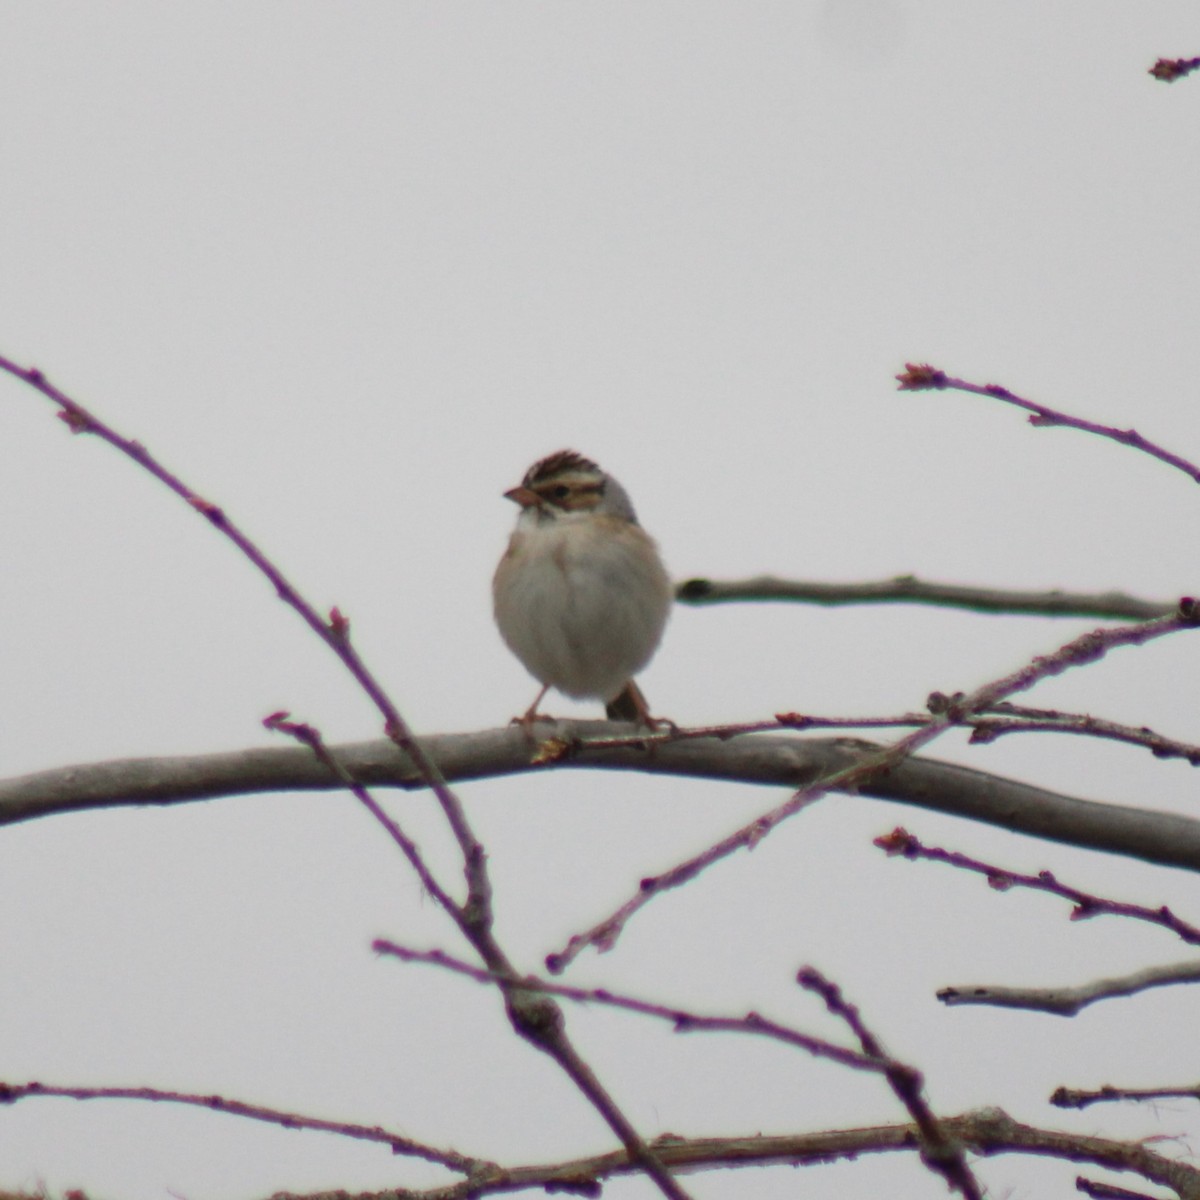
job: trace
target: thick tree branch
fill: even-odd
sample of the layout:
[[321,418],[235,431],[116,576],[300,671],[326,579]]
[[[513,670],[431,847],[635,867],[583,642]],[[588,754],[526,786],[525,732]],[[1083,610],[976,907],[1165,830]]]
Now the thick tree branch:
[[[631,733],[629,726],[606,722],[554,722],[537,727],[567,747],[566,753],[537,765],[538,749],[515,727],[424,737],[420,741],[445,778],[455,782],[539,770],[591,768],[714,779],[796,789],[879,751],[877,744],[851,739],[772,735],[655,742],[644,749],[629,744],[590,749],[588,739]],[[947,762],[915,756],[861,786],[861,794],[970,819],[1036,837],[1200,872],[1200,821],[1184,816],[1075,798]],[[288,747],[181,757],[133,759],[60,768],[0,782],[0,825],[73,811],[153,804],[164,805],[250,793],[331,790],[341,786],[307,750]],[[330,747],[356,780],[366,785],[418,789],[424,785],[409,759],[391,742],[381,739]]]
[[678,602],[699,606],[722,603],[791,601],[827,606],[860,604],[905,603],[964,609],[982,613],[1135,620],[1146,620],[1171,614],[1177,603],[1149,600],[1114,591],[1099,593],[1074,593],[1057,590],[1041,591],[1015,590],[956,585],[921,580],[911,574],[878,581],[839,584],[786,579],[765,575],[741,580],[724,581],[698,577],[680,582],[675,589]]
[[[1200,1200],[1200,1170],[1157,1153],[1140,1144],[1043,1129],[1021,1124],[994,1107],[941,1120],[945,1133],[982,1157],[1012,1153],[1050,1157],[1128,1172],[1171,1189],[1180,1200]],[[665,1135],[651,1144],[664,1165],[681,1172],[775,1165],[790,1166],[854,1159],[866,1154],[901,1151],[916,1152],[919,1146],[917,1125],[911,1123],[802,1134],[735,1138],[687,1138]],[[460,1183],[426,1190],[391,1189],[372,1192],[277,1193],[271,1200],[458,1200],[534,1189],[574,1195],[598,1196],[604,1180],[630,1173],[633,1168],[624,1153],[615,1153],[551,1164],[499,1168]]]

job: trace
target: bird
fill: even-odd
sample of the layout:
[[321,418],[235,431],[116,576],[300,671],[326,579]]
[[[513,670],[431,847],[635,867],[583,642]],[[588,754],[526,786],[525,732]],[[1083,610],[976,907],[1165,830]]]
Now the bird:
[[533,463],[519,485],[502,494],[521,508],[514,530],[493,578],[494,618],[505,644],[542,687],[532,705],[517,721],[528,729],[539,716],[538,707],[551,687],[573,698],[603,700],[609,719],[634,721],[651,729],[658,725],[633,677],[647,665],[658,648],[673,601],[673,587],[654,540],[642,529],[626,490],[593,461],[572,450],[560,450]]

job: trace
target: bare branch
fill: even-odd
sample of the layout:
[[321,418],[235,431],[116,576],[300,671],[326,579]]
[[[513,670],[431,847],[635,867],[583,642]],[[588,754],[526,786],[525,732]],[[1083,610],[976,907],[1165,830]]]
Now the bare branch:
[[1096,980],[1082,985],[1038,988],[1022,988],[999,985],[958,985],[940,989],[936,997],[948,1006],[981,1005],[1038,1011],[1068,1017],[1073,1016],[1092,1003],[1105,999],[1128,996],[1156,987],[1186,983],[1200,983],[1200,961],[1194,961],[1144,969],[1124,976]]
[[1022,397],[999,385],[980,385],[950,376],[939,369],[926,364],[906,364],[906,370],[897,377],[902,391],[936,390],[954,390],[999,400],[1030,412],[1029,423],[1038,427],[1068,427],[1094,434],[1145,453],[1186,474],[1195,482],[1200,483],[1200,468],[1188,460],[1148,440],[1132,428],[1124,430],[1075,417]]
[[[268,726],[290,733],[310,749],[316,762],[338,782],[349,782],[352,790],[403,849],[423,881],[455,921],[469,943],[491,970],[507,980],[516,974],[494,935],[491,889],[484,848],[472,832],[463,807],[382,686],[350,643],[350,622],[335,606],[326,621],[220,507],[198,495],[137,442],[126,438],[53,385],[40,370],[23,368],[0,356],[0,367],[54,402],[72,433],[93,433],[138,464],[208,520],[272,583],[279,597],[299,614],[312,631],[332,650],[383,716],[385,735],[407,756],[421,781],[434,793],[462,854],[468,897],[461,907],[452,901],[425,867],[412,842],[332,756],[313,727],[285,720],[282,712],[267,719]],[[555,1060],[599,1113],[646,1174],[670,1200],[687,1200],[687,1195],[653,1154],[567,1038],[561,1011],[550,998],[504,987],[507,1014],[515,1033]]]
[[1160,759],[1181,758],[1193,766],[1200,766],[1200,746],[1169,738],[1145,726],[1133,727],[1089,715],[1026,707],[1006,703],[997,705],[986,714],[967,722],[972,728],[971,743],[987,743],[1009,733],[1040,732],[1081,735],[1143,747]]
[[[702,1032],[742,1033],[772,1039],[850,1068],[883,1073],[889,1060],[857,1052],[770,1020],[752,1012],[743,1017],[717,1017],[652,1003],[616,993],[606,988],[583,988],[540,979],[535,976],[525,976],[512,986],[572,1000],[582,1004],[598,1004],[640,1014],[669,1022],[677,1033]],[[440,950],[420,951],[378,938],[371,947],[378,953],[395,957],[404,962],[434,965],[484,984],[503,983],[493,973],[477,968]]]
[[1010,871],[957,852],[925,846],[905,829],[899,827],[890,834],[875,840],[875,844],[891,856],[899,856],[907,859],[938,862],[986,876],[989,886],[998,891],[1006,891],[1015,887],[1041,891],[1056,895],[1075,905],[1070,915],[1070,920],[1084,920],[1100,915],[1122,916],[1156,925],[1172,932],[1189,944],[1200,944],[1200,928],[1180,919],[1166,905],[1155,908],[1100,897],[1060,883],[1050,871],[1041,871],[1036,876]]
[[[941,1120],[947,1135],[981,1156],[1015,1153],[1036,1155],[1129,1172],[1171,1189],[1180,1200],[1200,1200],[1200,1170],[1151,1151],[1143,1145],[1037,1128],[1016,1122],[999,1109],[987,1109]],[[902,1124],[788,1135],[733,1138],[684,1138],[666,1134],[653,1142],[653,1149],[668,1166],[680,1172],[771,1166],[793,1166],[859,1158],[864,1154],[915,1151],[920,1143],[916,1124]],[[633,1168],[624,1154],[615,1153],[550,1164],[500,1168],[454,1185],[419,1191],[402,1189],[353,1194],[344,1191],[313,1193],[277,1193],[273,1200],[470,1200],[475,1197],[533,1189],[594,1197],[605,1180],[630,1173]]]
[[949,1136],[925,1099],[922,1075],[915,1068],[891,1059],[877,1038],[864,1022],[857,1007],[846,1000],[839,986],[829,980],[813,967],[805,967],[798,973],[797,980],[800,986],[819,995],[830,1012],[844,1021],[858,1039],[864,1054],[886,1062],[885,1075],[894,1093],[912,1117],[920,1135],[921,1160],[935,1173],[942,1176],[951,1190],[957,1190],[968,1200],[982,1200],[983,1193],[966,1162],[961,1144]]
[[1200,1100],[1200,1084],[1174,1088],[1128,1089],[1106,1085],[1093,1091],[1057,1088],[1050,1098],[1050,1103],[1061,1108],[1082,1109],[1096,1103],[1126,1100],[1147,1101],[1166,1099],[1185,1099]]
[[614,944],[632,917],[655,898],[686,883],[734,853],[753,848],[782,823],[831,791],[860,790],[877,777],[894,771],[919,750],[952,727],[1043,680],[1097,661],[1116,647],[1140,644],[1185,629],[1194,629],[1200,621],[1200,603],[1184,597],[1174,615],[1130,626],[1094,630],[1070,641],[1049,655],[1039,656],[1013,672],[967,693],[933,694],[928,701],[933,720],[896,741],[818,779],[795,793],[791,798],[662,873],[642,880],[636,893],[597,924],[570,937],[562,949],[546,957],[547,968],[557,975],[590,945],[604,952]]
[[[634,1173],[640,1167],[624,1152],[544,1165],[509,1167],[431,1147],[385,1129],[312,1118],[215,1096],[170,1092],[147,1088],[74,1088],[33,1083],[22,1085],[0,1085],[0,1104],[40,1097],[67,1097],[81,1100],[118,1098],[189,1105],[299,1129],[314,1130],[387,1145],[392,1152],[422,1158],[470,1176],[459,1183],[422,1190],[397,1189],[363,1194],[361,1200],[457,1200],[537,1188],[590,1195],[603,1179]],[[947,1136],[986,1156],[1004,1153],[1032,1153],[1134,1172],[1151,1181],[1171,1188],[1184,1200],[1200,1199],[1200,1170],[1162,1157],[1141,1145],[1039,1129],[1019,1124],[997,1109],[986,1109],[940,1120]],[[913,1150],[917,1143],[917,1125],[905,1124],[767,1137],[685,1139],[667,1134],[652,1142],[653,1151],[665,1165],[680,1171],[826,1162],[870,1153]],[[278,1194],[277,1200],[354,1200],[350,1192]],[[1095,1099],[1122,1099],[1113,1088]]]
[[266,728],[286,734],[307,747],[338,782],[355,797],[385,831],[402,852],[417,875],[426,891],[455,922],[468,940],[472,940],[473,931],[462,908],[442,887],[423,858],[417,845],[378,803],[363,784],[359,783],[330,750],[315,727],[288,719],[289,714],[277,711],[262,722]]
[[463,1155],[455,1151],[438,1149],[382,1127],[327,1120],[230,1099],[213,1094],[193,1094],[146,1087],[82,1087],[49,1085],[38,1082],[11,1084],[0,1082],[0,1103],[11,1104],[31,1098],[46,1097],[82,1100],[119,1099],[176,1104],[196,1107],[288,1128],[325,1132],[352,1139],[385,1144],[393,1154],[408,1156],[439,1164],[468,1176],[493,1165],[490,1161]]
[[1090,1180],[1083,1176],[1077,1176],[1076,1181],[1076,1189],[1094,1200],[1158,1200],[1157,1197],[1141,1191],[1134,1191],[1100,1181]]
[[825,606],[891,603],[906,603],[965,609],[981,613],[1133,620],[1146,620],[1170,614],[1177,606],[1173,603],[1152,601],[1114,591],[1102,593],[1072,593],[1059,590],[1027,591],[974,587],[924,581],[911,574],[874,582],[835,584],[825,582],[790,580],[765,575],[742,580],[724,581],[696,578],[680,582],[675,590],[678,602],[699,606],[733,602],[795,601]]
[[[977,715],[964,715],[954,723],[971,730],[970,744],[988,744],[1007,734],[1041,732],[1093,737],[1145,748],[1159,759],[1181,758],[1193,766],[1200,766],[1200,746],[1167,737],[1145,726],[1133,727],[1090,715],[1035,708],[1001,702]],[[817,729],[871,729],[926,726],[934,719],[929,713],[909,713],[888,717],[829,717],[790,712],[776,714],[776,723],[785,727],[805,731]],[[742,732],[752,732],[769,727],[765,725],[731,728],[731,735],[712,730],[719,736],[730,736]],[[939,696],[934,701],[935,707],[945,707]]]
[[[726,740],[716,737],[654,743],[646,750],[631,744],[605,745],[614,733],[627,737],[631,727],[613,722],[559,722],[546,725],[550,734],[572,748],[557,760],[534,765],[536,753],[521,730],[508,726],[470,733],[430,735],[420,742],[446,778],[455,782],[541,770],[602,769],[796,788],[855,763],[880,747],[857,739],[764,735]],[[1077,798],[952,763],[917,756],[859,786],[859,794],[951,815],[1050,840],[1200,873],[1200,821],[1180,815]],[[130,806],[167,805],[256,793],[335,790],[340,786],[307,750],[288,748],[255,749],[206,755],[134,759],[67,766],[0,782],[0,825],[64,813]],[[366,785],[414,790],[424,786],[410,759],[384,739],[330,747],[354,778]]]
[[222,508],[197,494],[178,476],[167,469],[139,442],[125,437],[51,383],[39,369],[22,367],[0,356],[0,369],[25,382],[59,407],[59,414],[73,433],[94,434],[139,465],[207,520],[213,528],[234,544],[244,557],[271,583],[280,599],[291,607],[337,657],[382,714],[385,734],[409,756],[417,772],[434,793],[463,853],[472,910],[482,922],[490,921],[485,854],[467,824],[463,808],[415,739],[404,718],[350,642],[350,622],[335,606],[324,619],[258,546],[237,525]]

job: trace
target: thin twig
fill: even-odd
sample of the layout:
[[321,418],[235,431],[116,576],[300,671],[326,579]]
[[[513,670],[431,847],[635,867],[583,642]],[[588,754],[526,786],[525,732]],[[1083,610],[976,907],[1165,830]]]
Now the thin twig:
[[988,743],[1010,733],[1044,732],[1087,736],[1142,747],[1159,759],[1181,758],[1193,766],[1200,766],[1200,746],[1170,738],[1145,726],[1133,727],[1090,715],[1034,708],[1010,704],[998,704],[983,715],[966,722],[973,730],[970,741],[976,744]]
[[176,1104],[201,1108],[289,1128],[325,1132],[353,1139],[380,1143],[389,1147],[393,1154],[408,1156],[439,1164],[468,1176],[495,1165],[489,1161],[437,1148],[384,1128],[322,1119],[227,1098],[213,1094],[194,1094],[147,1087],[83,1087],[52,1085],[35,1082],[12,1084],[0,1082],[0,1104],[9,1104],[35,1097],[68,1098],[79,1100],[123,1099]]
[[856,790],[881,773],[891,771],[950,728],[1045,679],[1097,661],[1117,646],[1140,645],[1150,640],[1197,626],[1200,621],[1200,605],[1186,597],[1173,615],[1131,626],[1100,629],[1082,635],[1047,656],[1039,656],[1015,671],[969,693],[946,696],[937,692],[931,699],[932,720],[924,726],[799,790],[790,799],[658,876],[643,878],[635,895],[594,926],[571,937],[562,950],[547,955],[546,967],[553,974],[559,974],[588,945],[604,951],[613,945],[630,919],[654,898],[680,886],[735,852],[753,848],[779,825],[832,790]]
[[943,1177],[951,1190],[957,1190],[968,1200],[983,1200],[983,1192],[968,1165],[960,1142],[950,1137],[924,1097],[922,1075],[915,1068],[892,1059],[863,1020],[857,1007],[846,1000],[839,986],[812,966],[801,969],[797,976],[799,985],[822,999],[830,1013],[842,1020],[858,1040],[864,1054],[886,1063],[885,1076],[894,1093],[910,1114],[920,1134],[920,1157],[933,1172]]
[[916,604],[963,609],[988,614],[1014,614],[1074,618],[1144,620],[1170,614],[1176,605],[1143,599],[1115,591],[1100,593],[1074,593],[1058,590],[1030,591],[964,586],[922,580],[909,574],[879,581],[833,584],[827,582],[791,580],[764,575],[740,580],[689,579],[676,585],[677,601],[696,606],[734,602],[802,602],[825,606],[864,604]]
[[1161,81],[1170,83],[1200,69],[1200,57],[1171,59],[1159,58],[1148,72],[1155,78]]
[[[23,368],[0,355],[0,367],[60,406],[60,415],[74,434],[93,433],[140,465],[182,499],[238,547],[245,557],[271,582],[280,598],[291,607],[338,657],[384,718],[384,734],[410,758],[422,781],[432,790],[459,846],[467,885],[467,901],[459,907],[436,883],[428,869],[418,874],[456,921],[463,934],[488,967],[502,977],[515,977],[514,969],[495,938],[491,888],[483,846],[474,835],[462,806],[387,694],[351,644],[349,620],[335,607],[325,621],[265,554],[236,525],[221,508],[194,492],[136,441],[125,438],[47,380],[40,370]],[[686,1200],[687,1194],[661,1164],[571,1044],[564,1031],[561,1011],[549,998],[505,990],[508,1017],[517,1034],[554,1059],[596,1109],[658,1189],[672,1200]],[[321,745],[319,736],[311,727],[286,722],[285,714],[275,714],[273,719],[292,726],[287,731],[307,745],[324,767],[342,779],[342,769]],[[404,848],[407,839],[370,798],[356,793]],[[421,858],[410,841],[406,853],[414,867]]]
[[156,459],[141,443],[123,436],[53,384],[37,368],[25,368],[0,355],[0,368],[33,388],[60,408],[60,416],[73,434],[94,434],[134,461],[184,501],[236,547],[272,585],[277,594],[337,656],[384,718],[384,732],[412,759],[414,766],[438,799],[459,842],[468,866],[482,859],[482,851],[466,824],[461,805],[415,738],[392,701],[351,644],[349,620],[334,606],[328,619],[323,618],[264,553],[219,506],[202,497]]
[[1190,961],[1159,967],[1151,967],[1119,977],[1100,979],[1081,985],[1054,987],[1016,987],[1001,985],[956,985],[941,989],[936,993],[938,1000],[949,1006],[978,1005],[1029,1010],[1067,1017],[1073,1016],[1092,1003],[1107,999],[1131,996],[1156,987],[1200,982],[1200,962]]
[[1200,1085],[1191,1085],[1179,1087],[1149,1088],[1118,1088],[1111,1085],[1105,1085],[1095,1090],[1081,1090],[1058,1087],[1049,1098],[1051,1104],[1060,1108],[1083,1109],[1097,1103],[1132,1100],[1137,1101],[1151,1101],[1165,1099],[1181,1099],[1200,1100]]
[[[976,715],[965,715],[956,723],[971,730],[970,743],[978,745],[990,743],[1007,734],[1043,732],[1094,737],[1144,748],[1160,759],[1181,758],[1193,766],[1200,766],[1200,746],[1170,738],[1145,726],[1133,727],[1090,715],[1000,703]],[[778,725],[801,731],[820,729],[876,729],[894,727],[920,727],[930,723],[931,716],[921,713],[907,713],[891,717],[860,718],[827,717],[792,712],[776,714]],[[758,726],[743,730],[733,727],[725,736],[757,731]],[[934,697],[934,707],[943,704],[944,698]],[[673,740],[670,734],[663,734],[663,740]],[[632,738],[623,744],[633,744]]]
[[1077,1190],[1095,1200],[1158,1200],[1158,1198],[1147,1193],[1139,1191],[1134,1191],[1100,1181],[1090,1180],[1083,1176],[1078,1176],[1075,1181]]
[[282,733],[305,745],[330,772],[363,806],[382,827],[401,850],[417,875],[426,891],[470,939],[470,929],[464,929],[464,910],[442,887],[424,860],[417,845],[371,795],[367,788],[357,781],[326,745],[318,730],[310,725],[290,720],[287,712],[277,712],[264,719],[263,725],[270,730]]
[[1181,920],[1166,906],[1155,908],[1107,899],[1060,883],[1050,871],[1042,871],[1035,875],[1024,874],[996,866],[957,852],[926,846],[902,827],[898,827],[890,833],[875,840],[875,844],[890,856],[937,862],[984,875],[990,887],[998,891],[1006,891],[1012,888],[1026,888],[1056,895],[1073,903],[1070,920],[1082,920],[1101,915],[1122,916],[1156,925],[1172,932],[1189,944],[1200,944],[1200,928]]
[[999,400],[1030,412],[1029,424],[1039,427],[1068,427],[1094,434],[1145,453],[1186,474],[1195,482],[1200,483],[1200,468],[1188,460],[1145,438],[1134,429],[1121,429],[1075,417],[1022,397],[999,385],[980,385],[948,375],[939,369],[927,364],[906,364],[906,370],[897,377],[902,391],[938,390],[954,390]]
[[556,996],[584,1004],[597,1004],[640,1014],[669,1022],[678,1033],[701,1032],[743,1033],[775,1040],[852,1069],[883,1073],[889,1061],[857,1052],[805,1033],[752,1012],[742,1017],[717,1017],[652,1003],[601,988],[580,988],[526,975],[514,983],[499,979],[494,973],[475,967],[440,950],[421,951],[384,939],[376,939],[371,947],[378,953],[398,958],[404,962],[434,965],[484,984],[510,983],[514,987]]

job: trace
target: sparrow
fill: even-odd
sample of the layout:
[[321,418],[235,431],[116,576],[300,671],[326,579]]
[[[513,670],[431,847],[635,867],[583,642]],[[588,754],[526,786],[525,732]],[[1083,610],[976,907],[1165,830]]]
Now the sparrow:
[[533,463],[519,485],[503,493],[520,507],[516,526],[493,578],[494,617],[504,642],[542,687],[519,723],[528,726],[539,717],[538,706],[551,687],[573,698],[603,700],[610,720],[631,720],[652,727],[657,723],[633,677],[647,665],[658,647],[673,601],[673,587],[653,539],[641,528],[626,490],[591,460],[571,450],[562,450]]

